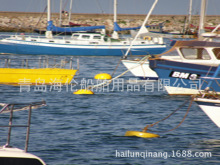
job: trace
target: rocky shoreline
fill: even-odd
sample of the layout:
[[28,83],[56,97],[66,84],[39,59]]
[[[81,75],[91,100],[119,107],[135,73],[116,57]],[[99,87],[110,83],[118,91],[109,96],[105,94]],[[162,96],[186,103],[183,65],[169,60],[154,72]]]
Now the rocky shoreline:
[[[34,29],[40,29],[45,30],[47,22],[46,13],[42,14],[43,13],[37,13],[15,12],[0,12],[0,32],[33,32]],[[187,15],[152,15],[147,23],[150,25],[156,25],[160,23],[164,23],[164,30],[169,32],[170,31],[181,31],[185,25],[187,21]],[[113,28],[113,14],[71,14],[71,21],[75,23],[81,24],[100,25],[105,25],[107,31],[112,32]],[[142,23],[146,16],[146,15],[121,14],[120,14],[118,16],[118,23],[120,27],[132,27],[141,26]],[[220,23],[220,15],[213,15],[211,16],[207,16],[205,26],[214,27]],[[52,14],[52,19],[55,25],[59,26],[60,22],[59,17],[59,13]],[[199,15],[194,15],[196,16],[192,16],[192,20],[191,24],[198,26],[199,22]],[[62,24],[68,24],[68,15],[62,15]]]

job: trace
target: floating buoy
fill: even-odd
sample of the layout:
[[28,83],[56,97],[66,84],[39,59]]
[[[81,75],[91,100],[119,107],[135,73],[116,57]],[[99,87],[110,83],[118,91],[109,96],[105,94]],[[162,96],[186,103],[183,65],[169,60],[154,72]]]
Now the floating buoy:
[[81,89],[76,91],[72,94],[93,94],[95,93],[90,90],[86,89]]
[[106,73],[99,73],[101,74],[97,74],[94,78],[94,79],[107,80],[112,79],[111,75]]
[[127,131],[125,134],[125,136],[134,136],[144,138],[154,138],[159,137],[159,135],[151,133],[138,131]]

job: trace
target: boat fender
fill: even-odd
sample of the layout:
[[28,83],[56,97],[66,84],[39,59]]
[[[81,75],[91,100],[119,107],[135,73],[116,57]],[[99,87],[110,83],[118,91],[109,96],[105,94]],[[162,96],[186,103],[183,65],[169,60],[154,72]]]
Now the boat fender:
[[142,39],[147,40],[152,40],[152,37],[148,36],[146,36]]

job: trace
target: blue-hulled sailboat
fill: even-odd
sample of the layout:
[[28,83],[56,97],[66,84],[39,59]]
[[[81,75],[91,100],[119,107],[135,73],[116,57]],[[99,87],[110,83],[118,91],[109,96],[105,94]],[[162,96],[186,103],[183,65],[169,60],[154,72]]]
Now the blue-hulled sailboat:
[[[72,55],[76,56],[80,55],[87,56],[123,56],[129,48],[129,54],[136,55],[144,55],[147,53],[153,54],[157,54],[161,53],[166,50],[166,45],[164,44],[162,39],[157,38],[149,40],[138,38],[134,41],[133,39],[128,38],[122,39],[124,38],[110,37],[102,33],[75,33],[70,36],[62,36],[56,37],[52,35],[52,30],[61,28],[53,25],[50,14],[51,12],[51,0],[48,0],[48,17],[47,15],[48,23],[47,31],[45,37],[37,36],[14,35],[4,39],[0,40],[0,53],[22,54],[39,55]],[[105,28],[103,27],[93,27],[85,27],[81,30],[86,30],[94,28]],[[73,29],[68,28],[71,32]],[[69,30],[65,27],[65,31]],[[80,28],[79,26],[74,28]],[[130,46],[132,43],[132,48]]]

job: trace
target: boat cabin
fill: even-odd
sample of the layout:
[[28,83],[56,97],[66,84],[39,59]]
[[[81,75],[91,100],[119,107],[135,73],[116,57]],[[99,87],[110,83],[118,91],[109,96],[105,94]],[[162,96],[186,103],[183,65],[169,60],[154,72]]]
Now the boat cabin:
[[40,158],[32,154],[28,153],[23,150],[17,148],[13,148],[2,146],[4,147],[0,147],[0,164],[3,165],[35,165],[46,165]]
[[205,64],[209,65],[211,64],[215,64],[219,65],[220,63],[220,43],[216,42],[198,41],[177,41],[171,50],[166,54],[165,52],[164,55],[163,54],[162,58],[173,60],[177,60],[179,61],[191,63],[191,62],[199,64]]
[[85,40],[104,40],[104,35],[102,35],[98,33],[75,33],[74,34],[73,33],[71,37],[72,39]]

